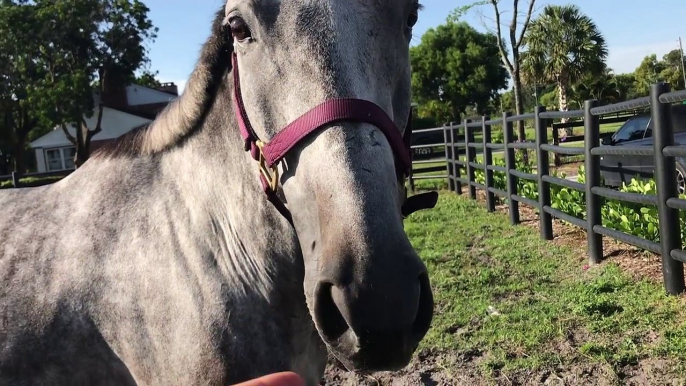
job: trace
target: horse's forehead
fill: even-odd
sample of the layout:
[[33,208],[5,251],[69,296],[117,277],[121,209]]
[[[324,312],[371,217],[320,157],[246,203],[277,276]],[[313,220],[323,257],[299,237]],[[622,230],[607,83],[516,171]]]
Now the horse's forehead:
[[301,13],[303,9],[309,10],[324,9],[335,9],[371,13],[384,10],[390,7],[397,7],[400,3],[410,1],[408,0],[227,0],[226,7],[227,12],[236,7],[243,5],[251,6],[254,11],[262,18],[266,20],[275,20],[280,14],[297,13]]

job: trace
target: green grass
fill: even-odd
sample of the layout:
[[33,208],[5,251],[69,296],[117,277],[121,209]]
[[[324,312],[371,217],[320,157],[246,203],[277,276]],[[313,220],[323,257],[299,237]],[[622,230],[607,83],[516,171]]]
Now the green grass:
[[[20,178],[19,181],[21,187],[29,187],[40,186],[53,183],[61,180],[65,176],[53,176],[49,177],[28,177]],[[0,181],[0,189],[14,188],[11,180],[6,180],[4,181]]]
[[[682,297],[666,297],[660,283],[633,280],[614,264],[606,263],[584,270],[585,256],[576,256],[567,248],[543,241],[534,229],[524,226],[510,227],[507,217],[499,213],[488,213],[477,203],[450,193],[442,193],[436,209],[415,213],[406,222],[406,229],[413,245],[428,266],[436,303],[436,312],[431,329],[422,344],[423,349],[447,351],[466,358],[479,358],[477,367],[484,377],[527,370],[538,370],[573,364],[607,364],[621,376],[622,369],[648,357],[686,361],[686,302]],[[431,189],[431,181],[421,181],[418,185]],[[498,315],[490,315],[489,306],[498,311]],[[433,187],[442,188],[440,182]]]

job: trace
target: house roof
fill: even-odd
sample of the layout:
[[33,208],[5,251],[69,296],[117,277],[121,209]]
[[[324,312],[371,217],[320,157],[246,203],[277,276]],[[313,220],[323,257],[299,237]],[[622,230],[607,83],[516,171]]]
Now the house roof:
[[146,105],[164,103],[168,103],[177,98],[176,96],[167,92],[146,87],[135,84],[130,84],[126,89],[128,105],[133,106]]
[[[101,125],[102,131],[91,138],[93,141],[114,139],[136,128],[150,123],[153,120],[110,108],[104,107]],[[57,127],[45,135],[42,136],[30,143],[31,148],[43,148],[69,146],[73,144],[67,137],[61,127]],[[86,119],[87,126],[92,129],[97,125],[97,111],[94,116]],[[72,125],[68,125],[67,129],[73,137],[77,133]]]
[[[134,129],[149,123],[154,119],[159,110],[178,97],[170,93],[135,84],[126,86],[126,107],[119,108],[103,107],[102,131],[93,137],[92,141],[114,139]],[[69,146],[73,143],[68,139],[61,127],[56,127],[51,131],[30,143],[31,148],[40,148]],[[87,125],[91,130],[97,125],[97,108],[93,116],[86,119]],[[94,100],[96,107],[100,102],[100,92],[94,92]],[[71,135],[75,137],[75,129],[70,124],[67,129]]]

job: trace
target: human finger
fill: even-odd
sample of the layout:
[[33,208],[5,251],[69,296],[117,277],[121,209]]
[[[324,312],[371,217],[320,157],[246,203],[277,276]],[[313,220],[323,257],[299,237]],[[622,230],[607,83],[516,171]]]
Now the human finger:
[[293,372],[281,372],[268,375],[245,382],[233,386],[306,386],[304,380],[300,376]]

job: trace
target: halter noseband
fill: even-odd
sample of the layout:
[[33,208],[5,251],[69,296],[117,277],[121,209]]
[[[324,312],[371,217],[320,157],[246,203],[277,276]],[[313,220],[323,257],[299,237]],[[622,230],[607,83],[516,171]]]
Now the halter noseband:
[[[311,133],[328,124],[339,121],[352,121],[368,123],[380,129],[390,144],[394,154],[396,170],[402,185],[412,169],[410,141],[411,137],[411,111],[404,135],[402,137],[394,123],[384,110],[374,103],[366,100],[350,98],[329,99],[318,105],[290,123],[267,143],[260,140],[249,120],[242,97],[238,67],[237,54],[232,52],[232,67],[234,86],[234,106],[238,119],[241,134],[245,142],[244,147],[258,163],[261,183],[268,198],[285,218],[292,222],[292,217],[282,200],[276,194],[278,188],[279,176],[277,165],[293,147]],[[416,210],[433,208],[437,200],[437,192],[430,192],[419,195],[412,196],[414,203],[409,210],[403,204],[403,216],[407,216]]]

